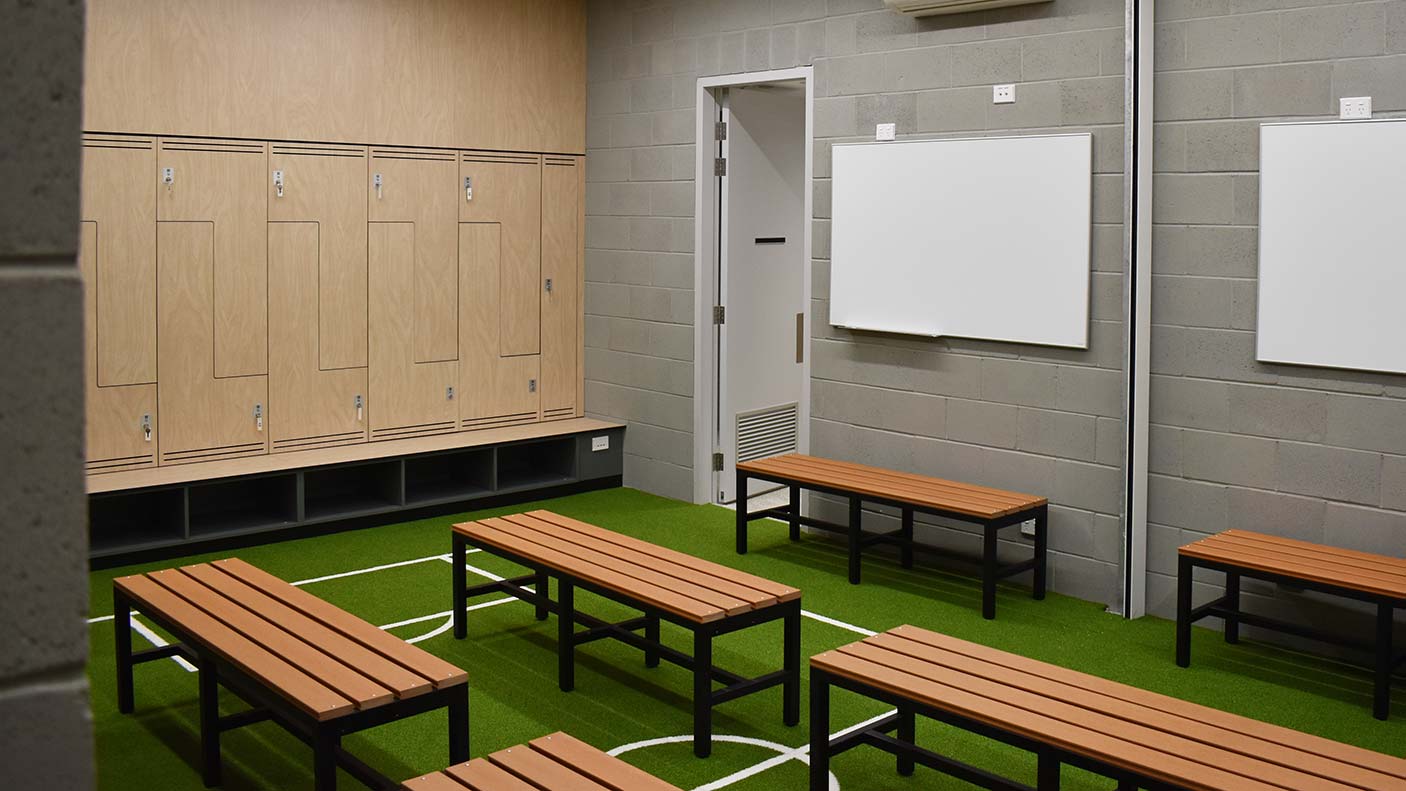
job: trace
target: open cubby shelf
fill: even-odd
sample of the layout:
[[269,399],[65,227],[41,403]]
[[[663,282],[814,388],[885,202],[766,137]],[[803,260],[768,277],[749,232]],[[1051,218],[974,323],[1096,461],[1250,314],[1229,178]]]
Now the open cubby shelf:
[[[243,476],[186,482],[90,495],[90,558],[95,566],[184,554],[219,540],[268,535],[270,540],[301,527],[335,529],[339,523],[364,524],[370,516],[389,522],[399,512],[431,506],[463,506],[466,511],[488,500],[531,499],[532,493],[576,485],[585,488],[619,484],[623,471],[623,426],[566,435]],[[609,437],[608,450],[592,451],[592,438]]]

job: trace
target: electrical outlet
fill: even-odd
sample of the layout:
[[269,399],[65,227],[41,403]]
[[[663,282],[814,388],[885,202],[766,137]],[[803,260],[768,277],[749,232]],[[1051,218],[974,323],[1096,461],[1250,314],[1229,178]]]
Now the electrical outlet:
[[1035,537],[1035,520],[1027,520],[1021,523],[1020,532],[1023,537],[1031,538]]
[[1015,84],[1001,84],[993,86],[992,100],[994,104],[1006,104],[1015,103]]
[[896,123],[881,123],[876,125],[875,139],[878,141],[893,141],[896,137]]
[[592,451],[597,452],[604,451],[609,449],[609,435],[592,437]]
[[1370,119],[1372,115],[1372,99],[1369,95],[1365,97],[1346,97],[1340,98],[1340,119],[1348,120],[1353,119]]

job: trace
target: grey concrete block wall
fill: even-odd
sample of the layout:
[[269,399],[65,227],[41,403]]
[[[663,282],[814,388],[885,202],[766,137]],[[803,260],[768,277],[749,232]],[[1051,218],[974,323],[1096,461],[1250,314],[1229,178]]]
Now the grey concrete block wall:
[[[1259,364],[1254,357],[1259,125],[1263,122],[1336,117],[1339,97],[1372,95],[1377,117],[1406,115],[1406,3],[1315,0],[1159,0],[1156,8],[1153,298],[1149,606],[1154,614],[1173,615],[1177,545],[1226,528],[1242,528],[1401,556],[1406,548],[1406,376]],[[1262,587],[1253,606],[1277,609],[1304,607],[1304,596]],[[1341,609],[1319,600],[1310,609],[1321,622],[1341,620]],[[1216,574],[1206,576],[1206,596],[1221,584]]]
[[94,780],[85,662],[87,658],[87,538],[83,454],[82,293],[76,263],[79,194],[83,3],[78,1],[42,3],[0,0],[0,45],[8,55],[0,64],[0,84],[10,109],[0,121],[0,174],[9,188],[0,203],[0,372],[0,502],[5,503],[0,573],[7,590],[0,598],[0,632],[7,636],[0,654],[0,788],[89,788]]
[[[812,452],[1048,495],[1054,505],[1054,588],[1104,602],[1116,599],[1122,459],[1122,321],[1123,3],[1118,0],[1075,0],[943,17],[912,18],[887,10],[880,0],[597,0],[588,10],[587,324],[586,411],[628,423],[625,483],[686,500],[692,495],[692,374],[694,112],[697,77],[805,65],[816,69],[813,255],[814,259]],[[896,122],[901,138],[1088,130],[1095,136],[1095,160],[1091,347],[1086,351],[953,339],[933,341],[835,330],[828,325],[830,145],[869,138],[879,122]],[[1017,104],[992,106],[990,84],[1017,82]],[[969,531],[933,525],[934,540],[970,545]],[[1221,200],[1229,209],[1237,201],[1233,184]]]

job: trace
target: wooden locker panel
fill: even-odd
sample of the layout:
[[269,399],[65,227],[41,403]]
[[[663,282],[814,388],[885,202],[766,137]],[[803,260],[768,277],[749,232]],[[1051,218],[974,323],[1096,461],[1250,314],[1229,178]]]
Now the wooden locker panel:
[[455,211],[457,169],[455,152],[403,149],[372,149],[368,215],[371,222],[411,223],[415,225],[413,255],[405,271],[413,272],[411,301],[404,306],[411,313],[414,362],[422,363],[458,360],[458,272]]
[[266,454],[268,435],[255,411],[262,413],[267,405],[267,377],[262,375],[239,377],[218,377],[215,370],[215,277],[218,237],[216,222],[158,222],[158,364],[159,368],[158,405],[162,423],[159,460],[162,465]]
[[[505,357],[540,353],[541,307],[541,156],[535,155],[496,154],[487,152],[464,152],[460,166],[461,184],[459,219],[461,223],[495,223],[501,225],[501,243],[499,289],[500,313],[499,354]],[[472,180],[472,200],[462,190],[466,179]]]
[[576,158],[547,156],[544,160],[542,210],[541,373],[541,403],[544,420],[575,417],[577,412],[578,350],[578,315],[580,311],[580,295],[578,291],[581,251],[579,246],[582,205],[580,190],[580,166]]
[[95,283],[99,254],[99,223],[85,220],[80,226],[80,242],[79,261],[82,278],[89,286],[84,289],[85,314],[86,454],[88,472],[95,473],[156,466],[157,432],[156,386],[152,383],[118,386],[98,386],[97,325],[92,319],[97,309],[97,292],[90,284]]
[[374,65],[375,88],[367,98],[368,140],[389,143],[446,146],[455,145],[453,133],[454,97],[459,78],[456,72],[456,50],[473,43],[458,39],[460,31],[452,20],[478,4],[458,0],[417,0],[413,2],[379,2],[358,4],[355,12],[368,15],[368,56]]
[[93,223],[94,240],[85,275],[85,287],[92,293],[93,303],[87,319],[92,324],[96,342],[89,355],[96,364],[97,386],[148,384],[156,382],[156,196],[150,180],[156,166],[154,139],[109,135],[85,135],[83,142],[82,220]]
[[293,2],[269,3],[263,12],[271,26],[265,55],[269,59],[271,104],[278,109],[275,131],[269,135],[289,139],[350,142],[381,139],[368,134],[367,113],[368,103],[377,91],[377,58],[371,48],[369,4],[356,0],[297,0]]
[[[279,144],[271,144],[267,200],[270,222],[311,222],[319,224],[319,242],[315,286],[303,308],[317,316],[316,366],[324,371],[367,366],[367,289],[366,246],[367,202],[363,199],[368,157],[364,148],[326,144]],[[282,195],[274,178],[282,177]]]
[[367,393],[367,371],[365,367],[324,370],[318,366],[318,305],[320,246],[325,227],[315,222],[272,222],[268,227],[270,341],[269,409],[267,425],[273,453],[366,442],[365,400]]
[[[212,223],[213,257],[214,375],[221,378],[267,374],[267,201],[264,180],[268,178],[266,144],[231,141],[161,139],[158,144],[158,169],[153,175],[157,190],[158,220]],[[171,173],[171,184],[164,183],[167,167]]]
[[492,427],[534,422],[540,419],[540,358],[537,354],[505,357],[498,354],[501,326],[499,315],[502,306],[498,298],[503,227],[497,223],[462,223],[459,227],[459,247],[461,270],[461,378],[463,395],[460,413],[462,427],[468,429]]
[[422,363],[415,361],[415,342],[413,265],[417,243],[418,225],[408,222],[372,222],[368,231],[369,329],[369,400],[367,405],[372,441],[453,432],[457,429],[458,405],[451,392],[458,387],[458,361]]

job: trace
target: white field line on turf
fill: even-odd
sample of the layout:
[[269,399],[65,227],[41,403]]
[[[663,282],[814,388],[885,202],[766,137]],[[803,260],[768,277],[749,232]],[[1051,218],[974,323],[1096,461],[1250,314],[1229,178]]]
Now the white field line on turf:
[[[134,613],[130,620],[132,629],[146,639],[153,645],[159,648],[170,644],[159,635],[144,624],[142,624]],[[197,668],[181,656],[177,655],[170,658],[188,672],[196,672]]]

